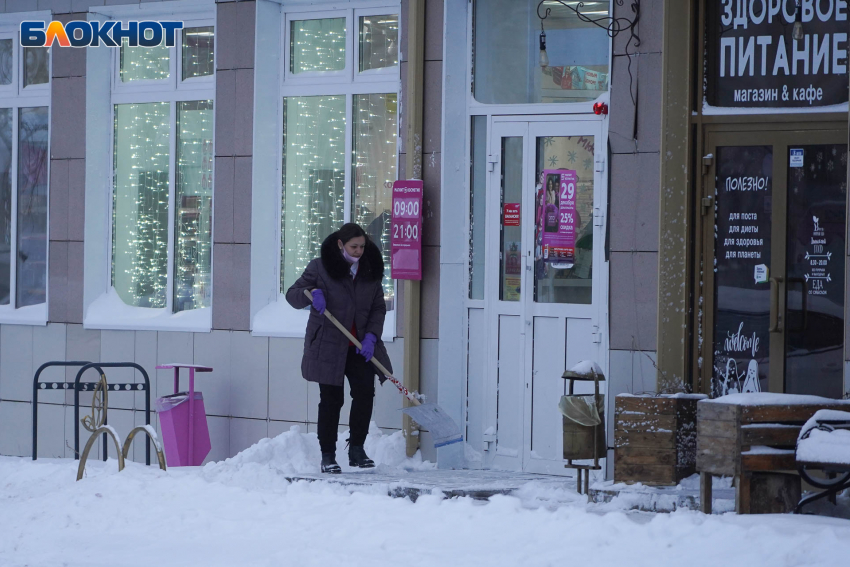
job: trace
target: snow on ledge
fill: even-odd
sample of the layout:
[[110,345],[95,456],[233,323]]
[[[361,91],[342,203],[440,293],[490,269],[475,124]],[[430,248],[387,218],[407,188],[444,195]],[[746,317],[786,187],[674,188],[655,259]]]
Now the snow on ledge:
[[309,313],[307,309],[298,310],[290,306],[283,297],[279,296],[277,301],[273,301],[257,312],[252,321],[251,328],[252,334],[260,336],[304,338]]
[[604,374],[601,368],[594,360],[582,360],[568,370],[580,374],[590,374],[595,373],[599,375]]
[[40,304],[16,308],[10,305],[0,306],[0,324],[27,325],[46,325],[48,317],[47,303]]
[[699,400],[708,399],[708,395],[699,393],[694,393],[678,392],[671,394],[641,394],[623,393],[617,394],[617,397],[657,398],[676,398],[694,400]]
[[173,313],[164,308],[160,309],[129,306],[120,298],[114,288],[110,287],[107,292],[98,297],[87,309],[83,322],[84,328],[112,330],[143,330],[166,331],[211,332],[211,307],[203,308]]
[[843,401],[841,400],[810,395],[786,394],[762,392],[755,392],[753,393],[741,393],[731,394],[706,401],[703,403],[717,403],[737,405],[807,405],[828,404],[830,405],[842,403],[847,403],[850,409],[850,401]]
[[[277,301],[273,301],[257,312],[252,321],[251,328],[252,335],[288,338],[304,338],[310,309],[296,309],[289,305],[283,296],[279,296]],[[394,330],[396,325],[394,312],[389,311],[386,316],[384,326],[384,332],[381,338],[383,342],[388,343],[394,340],[393,333],[387,333],[388,330]]]

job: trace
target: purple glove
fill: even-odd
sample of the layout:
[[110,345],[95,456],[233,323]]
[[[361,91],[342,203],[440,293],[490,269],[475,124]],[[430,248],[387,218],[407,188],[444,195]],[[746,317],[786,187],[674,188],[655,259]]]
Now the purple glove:
[[362,355],[367,362],[370,361],[374,354],[377,338],[373,333],[366,333],[365,337],[361,342],[362,348],[356,350],[358,354]]
[[326,308],[326,302],[323,293],[321,289],[315,289],[311,292],[313,299],[312,307],[321,315],[323,314]]

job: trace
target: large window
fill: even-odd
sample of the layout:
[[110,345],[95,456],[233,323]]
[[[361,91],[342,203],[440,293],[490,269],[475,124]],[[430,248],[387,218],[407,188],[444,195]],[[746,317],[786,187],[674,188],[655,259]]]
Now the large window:
[[126,44],[115,50],[112,89],[113,130],[112,157],[113,180],[111,238],[111,284],[121,301],[131,307],[161,309],[171,314],[211,307],[212,190],[213,186],[214,32],[212,20],[185,21],[174,47],[130,47]]
[[0,322],[46,322],[48,240],[47,233],[49,144],[50,56],[48,48],[21,48],[14,30],[17,26],[0,21]]
[[319,256],[321,241],[346,222],[358,222],[382,251],[386,267],[384,287],[388,309],[394,308],[394,288],[389,269],[390,224],[392,185],[397,176],[399,57],[398,49],[399,27],[398,6],[393,8],[289,13],[283,19],[284,52],[282,99],[282,179],[280,227],[280,291],[285,292],[301,274],[310,260]]
[[[500,104],[529,103],[563,103],[593,100],[608,90],[610,40],[605,29],[581,20],[575,13],[558,2],[547,0],[538,7],[540,0],[476,0],[474,5],[473,74],[474,97],[478,102]],[[567,2],[588,18],[596,19],[609,15],[611,0],[587,0],[583,2]],[[546,35],[546,58],[541,62],[540,38],[541,23]],[[549,10],[549,15],[542,22],[538,15],[542,16]]]

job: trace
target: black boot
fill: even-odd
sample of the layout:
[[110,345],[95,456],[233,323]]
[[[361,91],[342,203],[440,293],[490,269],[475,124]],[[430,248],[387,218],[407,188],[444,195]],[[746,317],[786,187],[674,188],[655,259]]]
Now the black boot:
[[371,468],[375,467],[375,463],[366,454],[363,446],[350,445],[349,450],[349,465],[353,467],[366,468]]
[[341,468],[336,462],[334,453],[322,453],[321,470],[322,473],[337,474],[341,474]]

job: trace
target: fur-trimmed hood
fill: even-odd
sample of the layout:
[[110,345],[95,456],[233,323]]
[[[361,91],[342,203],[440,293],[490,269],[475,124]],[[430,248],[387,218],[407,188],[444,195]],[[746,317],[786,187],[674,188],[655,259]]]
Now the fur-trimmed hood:
[[[324,240],[321,247],[321,257],[322,265],[330,276],[335,279],[341,279],[349,276],[350,268],[336,242],[340,239],[336,230]],[[384,273],[384,263],[380,250],[367,236],[364,252],[360,259],[357,277],[366,279],[370,281],[383,279]]]

